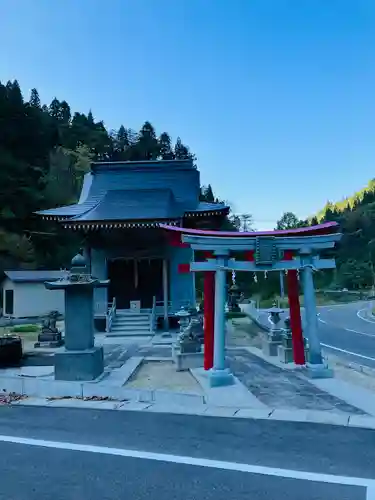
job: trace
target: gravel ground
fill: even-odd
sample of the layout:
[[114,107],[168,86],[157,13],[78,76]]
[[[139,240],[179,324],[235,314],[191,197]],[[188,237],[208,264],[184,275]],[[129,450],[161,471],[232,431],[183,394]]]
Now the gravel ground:
[[191,392],[198,394],[204,394],[200,386],[193,376],[187,371],[181,372],[177,372],[174,363],[170,361],[146,361],[141,364],[139,368],[125,385],[125,387],[130,388],[157,389]]

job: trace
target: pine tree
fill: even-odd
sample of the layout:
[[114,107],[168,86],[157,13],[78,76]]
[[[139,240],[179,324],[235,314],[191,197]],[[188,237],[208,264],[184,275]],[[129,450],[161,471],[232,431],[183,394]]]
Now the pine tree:
[[158,141],[159,145],[160,157],[165,160],[170,160],[174,159],[174,154],[172,150],[172,146],[171,139],[168,133],[167,132],[163,132],[160,136]]
[[31,91],[30,97],[29,104],[34,107],[40,109],[41,105],[41,103],[38,91],[36,90],[38,89],[33,88]]
[[154,128],[150,122],[146,121],[139,132],[138,141],[136,148],[140,158],[140,160],[154,160],[158,158],[159,154],[159,146]]

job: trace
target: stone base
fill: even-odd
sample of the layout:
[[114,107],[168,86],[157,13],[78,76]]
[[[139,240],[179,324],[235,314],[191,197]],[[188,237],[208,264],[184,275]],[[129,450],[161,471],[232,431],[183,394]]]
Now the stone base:
[[62,340],[52,341],[39,341],[34,344],[34,348],[46,348],[44,347],[51,348],[56,348],[60,347],[64,345],[64,341],[61,339]]
[[183,353],[175,351],[173,356],[173,360],[176,365],[176,371],[186,371],[192,368],[202,368],[204,364],[204,356],[203,352],[195,353]]
[[332,378],[334,375],[334,371],[327,366],[328,365],[320,364],[312,364],[308,363],[304,371],[305,375],[312,379],[317,379]]
[[[279,361],[286,364],[295,362],[294,361],[293,352],[293,348],[288,348],[282,345],[278,345],[278,355]],[[306,348],[305,353],[305,360],[309,359],[308,358],[308,351]]]
[[219,370],[211,369],[209,372],[209,381],[210,387],[219,387],[233,385],[235,382],[233,375],[228,369],[223,370]]
[[269,337],[264,337],[262,343],[262,350],[264,355],[269,356],[278,356],[278,348],[281,344],[281,340],[273,340]]
[[103,347],[94,347],[94,348],[81,351],[72,351],[64,350],[54,354],[55,376],[55,380],[76,381],[89,381],[97,378],[104,372],[104,366]]

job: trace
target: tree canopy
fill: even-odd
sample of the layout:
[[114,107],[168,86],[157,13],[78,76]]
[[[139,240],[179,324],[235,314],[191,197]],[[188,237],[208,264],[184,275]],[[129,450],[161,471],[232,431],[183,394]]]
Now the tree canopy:
[[195,159],[188,146],[178,137],[174,144],[167,131],[158,135],[150,122],[146,121],[138,132],[122,125],[116,130],[108,130],[102,121],[96,119],[90,109],[87,114],[72,111],[67,101],[54,98],[49,105],[42,104],[37,89],[32,89],[28,100],[24,99],[17,81],[10,81],[5,84],[0,83],[0,269],[23,267],[56,267],[69,264],[72,252],[76,250],[79,243],[76,236],[69,235],[58,227],[46,230],[46,224],[31,214],[37,210],[77,202],[84,174],[89,170],[91,161],[123,161],[161,159]]

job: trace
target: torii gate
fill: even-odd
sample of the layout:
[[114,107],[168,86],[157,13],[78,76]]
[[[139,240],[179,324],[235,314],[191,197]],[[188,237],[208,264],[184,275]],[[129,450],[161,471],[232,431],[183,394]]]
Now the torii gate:
[[[228,385],[233,383],[233,376],[225,366],[225,288],[227,271],[242,271],[253,272],[286,270],[287,278],[294,362],[298,365],[305,365],[304,350],[299,298],[298,272],[302,270],[302,283],[303,287],[307,337],[309,342],[309,359],[307,365],[308,373],[313,377],[329,377],[329,371],[323,364],[319,336],[313,274],[314,270],[335,268],[335,260],[331,258],[320,258],[320,252],[333,248],[342,235],[337,232],[339,226],[335,221],[319,225],[295,229],[258,232],[226,232],[191,229],[165,225],[161,226],[182,243],[190,246],[192,250],[205,252],[206,261],[194,261],[190,263],[190,272],[205,272],[204,289],[204,317],[205,321],[204,342],[204,368],[210,371],[210,386]],[[236,260],[236,252],[245,253],[245,260]]]

